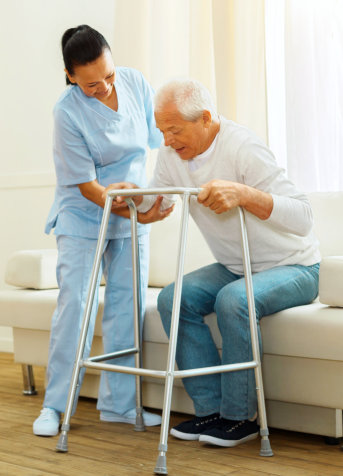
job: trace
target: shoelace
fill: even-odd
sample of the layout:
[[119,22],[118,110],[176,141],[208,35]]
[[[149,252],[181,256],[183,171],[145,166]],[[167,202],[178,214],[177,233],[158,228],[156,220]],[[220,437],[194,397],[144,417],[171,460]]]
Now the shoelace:
[[[200,419],[194,424],[197,426],[203,425],[211,422],[219,420],[219,416],[214,416],[210,418],[208,417],[197,417]],[[207,419],[204,419],[205,418]]]
[[245,420],[241,421],[240,420],[237,424],[232,426],[228,429],[226,429],[226,432],[229,433],[235,430],[241,426],[247,421]]
[[40,413],[40,418],[43,420],[48,420],[52,417],[54,417],[56,416],[56,412],[53,410],[49,408],[43,408]]

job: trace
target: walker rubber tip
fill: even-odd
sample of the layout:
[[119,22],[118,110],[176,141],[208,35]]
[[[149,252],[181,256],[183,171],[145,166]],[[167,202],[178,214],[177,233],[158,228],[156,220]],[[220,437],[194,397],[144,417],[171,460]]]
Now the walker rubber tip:
[[160,475],[168,474],[168,473],[166,465],[166,456],[164,455],[159,455],[157,461],[154,471],[154,474],[162,474]]
[[136,423],[134,427],[134,431],[141,432],[142,432],[146,431],[146,429],[144,425],[143,423],[143,425],[139,425]]
[[139,432],[146,431],[145,424],[144,426],[144,421],[143,417],[141,413],[138,413],[136,417],[136,421],[135,423],[134,430]]
[[269,457],[273,456],[273,452],[270,445],[269,439],[264,440],[263,438],[261,441],[261,443],[260,456]]
[[60,435],[58,442],[56,446],[56,452],[68,452],[68,435],[65,433],[67,432],[62,432]]

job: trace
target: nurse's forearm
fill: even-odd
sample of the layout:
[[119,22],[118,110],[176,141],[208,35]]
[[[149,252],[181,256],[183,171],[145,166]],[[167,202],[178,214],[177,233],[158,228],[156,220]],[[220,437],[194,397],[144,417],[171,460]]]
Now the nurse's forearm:
[[105,201],[102,195],[105,189],[105,187],[101,185],[96,181],[98,180],[93,180],[93,181],[80,184],[78,186],[82,195],[87,199],[93,202],[103,208],[105,204]]
[[[78,185],[81,193],[85,198],[91,201],[104,209],[106,198],[105,187],[98,183],[96,179],[94,181],[83,183]],[[129,218],[130,214],[126,202],[118,203],[114,201],[112,205],[112,212],[121,216]],[[125,183],[118,183],[116,188],[124,188],[121,186]],[[126,185],[132,185],[130,184],[125,184]]]

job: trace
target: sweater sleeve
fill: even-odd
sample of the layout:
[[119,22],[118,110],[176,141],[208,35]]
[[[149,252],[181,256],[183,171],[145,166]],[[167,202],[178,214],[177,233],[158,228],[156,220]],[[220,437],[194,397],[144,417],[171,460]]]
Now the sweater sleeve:
[[313,225],[313,216],[311,206],[308,199],[305,194],[299,192],[293,183],[286,177],[284,169],[278,166],[272,152],[268,147],[261,143],[252,143],[250,142],[243,145],[238,154],[238,166],[242,172],[241,177],[242,183],[271,194],[273,199],[273,209],[271,215],[266,221],[277,228],[281,231],[301,236],[305,236],[310,232]]

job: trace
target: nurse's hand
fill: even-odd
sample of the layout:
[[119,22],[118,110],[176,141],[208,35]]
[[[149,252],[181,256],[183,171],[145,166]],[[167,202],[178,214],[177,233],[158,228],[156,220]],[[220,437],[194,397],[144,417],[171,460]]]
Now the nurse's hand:
[[[108,192],[115,189],[133,189],[139,187],[135,184],[127,182],[121,182],[119,183],[115,183],[111,184],[104,189],[102,196],[105,203],[107,196]],[[121,210],[129,208],[124,199],[128,197],[116,196],[112,203],[112,212],[116,213]],[[138,196],[132,196],[132,198],[136,206],[137,206],[141,203],[143,199],[142,195]]]
[[158,196],[153,206],[148,211],[144,213],[138,212],[137,217],[138,221],[141,223],[146,224],[151,223],[162,220],[168,216],[170,215],[174,208],[174,205],[168,208],[163,210],[161,209],[161,205],[163,200],[163,196]]

